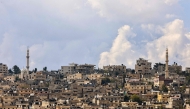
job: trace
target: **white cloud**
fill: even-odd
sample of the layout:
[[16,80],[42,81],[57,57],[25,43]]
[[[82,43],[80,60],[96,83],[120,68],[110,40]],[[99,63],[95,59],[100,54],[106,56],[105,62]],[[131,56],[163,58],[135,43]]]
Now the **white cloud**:
[[13,45],[14,39],[14,37],[11,37],[13,36],[7,33],[6,32],[3,36],[3,39],[1,44],[0,45],[0,60],[5,63],[10,63],[12,60],[12,54],[13,56],[12,51],[12,46],[15,46]]
[[179,2],[179,0],[165,0],[164,2],[167,4],[171,5],[175,4]]
[[[25,16],[29,16],[34,19],[38,19],[39,17],[39,16],[43,18],[44,17],[46,18],[43,20],[48,20],[50,19],[44,16],[53,17],[59,19],[65,19],[76,20],[75,17],[78,16],[78,19],[82,18],[85,16],[80,16],[81,14],[85,15],[83,14],[89,11],[86,10],[86,0],[66,0],[68,1],[58,0],[54,1],[48,0],[41,0],[35,1],[31,0],[25,1],[26,0],[22,0],[18,1],[5,1],[2,3],[6,10],[6,11],[10,9],[9,7],[13,8],[16,13],[21,14]],[[86,15],[87,17],[87,14]]]
[[166,16],[165,16],[167,19],[176,18],[177,16],[173,14],[166,14]]
[[155,27],[155,25],[153,24],[141,24],[141,28],[144,30],[148,30],[153,31]]
[[190,41],[190,32],[188,33],[186,33],[185,35]]
[[164,62],[165,58],[165,50],[167,46],[169,50],[169,59],[171,63],[173,62],[177,62],[184,66],[189,66],[190,64],[190,57],[189,59],[190,50],[187,48],[189,48],[190,40],[184,35],[187,33],[184,33],[184,24],[182,20],[177,19],[167,24],[163,27],[161,29],[163,33],[163,36],[151,42],[147,43],[147,45],[148,59],[152,61],[153,62],[160,62],[158,61]]
[[177,4],[178,6],[178,0],[138,0],[117,0],[89,0],[87,1],[91,4],[92,8],[97,10],[99,15],[102,17],[104,17],[110,20],[122,20],[135,23],[142,22],[148,22],[152,21],[163,20],[163,16],[164,16],[169,13],[169,14],[173,15],[171,14],[175,13],[175,10],[178,10]]
[[[144,46],[140,46],[132,44],[128,39],[130,36],[134,36],[134,33],[131,32],[131,28],[129,26],[125,26],[121,27],[118,31],[118,35],[114,41],[110,51],[101,53],[99,63],[99,67],[102,67],[103,65],[116,64],[123,64],[127,66],[127,67],[134,68],[135,64],[135,60],[136,60],[141,57],[149,60],[153,64],[158,62],[162,62],[165,63],[165,51],[168,46],[169,52],[169,60],[171,65],[174,62],[176,62],[184,67],[186,67],[190,66],[190,57],[189,59],[190,53],[190,39],[188,39],[190,33],[186,33],[184,28],[184,24],[182,20],[177,19],[173,21],[168,23],[164,26],[145,25],[141,25],[142,29],[145,29],[153,31],[160,31],[163,35],[157,39],[155,39],[152,41],[146,42],[148,43]],[[142,53],[141,50],[143,50],[148,53]],[[135,37],[139,37],[138,35]]]
[[[19,40],[18,40],[16,35],[13,35],[17,32],[14,30],[7,32],[3,34],[3,38],[1,42],[0,43],[0,61],[5,64],[7,64],[10,69],[13,65],[17,65],[18,61],[20,63],[23,63],[22,59],[21,61],[20,58],[21,57],[23,56],[21,52],[20,51]],[[14,57],[19,54],[20,57]]]
[[[132,50],[132,46],[133,46],[128,40],[128,38],[134,37],[135,35],[132,31],[132,30],[129,25],[125,25],[119,29],[118,30],[118,35],[113,42],[113,44],[110,50],[111,51],[101,53],[99,63],[99,67],[102,67],[104,65],[108,65],[112,64],[110,65],[117,64],[124,64],[128,66],[126,67],[133,67],[131,66],[135,63],[134,62],[135,57],[136,59],[135,54],[136,56],[135,51]],[[130,57],[132,58],[129,58]]]

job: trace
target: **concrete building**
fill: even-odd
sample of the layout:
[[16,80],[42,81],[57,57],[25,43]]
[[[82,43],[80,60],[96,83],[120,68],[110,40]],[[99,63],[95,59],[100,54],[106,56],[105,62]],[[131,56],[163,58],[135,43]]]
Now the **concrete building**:
[[8,68],[6,64],[0,63],[0,73],[8,73]]
[[121,104],[122,108],[131,109],[137,109],[138,103],[139,102],[121,102]]
[[88,79],[92,80],[96,80],[101,78],[102,77],[104,76],[102,74],[94,73],[92,74],[85,75],[89,78]]
[[147,62],[149,61],[142,58],[138,58],[140,59],[136,61],[135,70],[135,72],[139,74],[143,74],[146,73],[151,72],[151,68],[152,70],[151,66],[151,62]]
[[122,73],[126,73],[126,66],[122,64],[123,65],[113,65],[103,66],[103,70],[104,70],[108,72],[115,72]]
[[78,79],[82,79],[82,74],[80,73],[76,73],[74,74],[69,74],[67,77],[67,81],[78,80]]
[[5,78],[4,76],[4,80],[12,82],[14,82],[16,77],[14,76],[6,76]]
[[79,65],[75,63],[71,63],[71,64],[68,65],[70,66],[61,66],[61,67],[60,71],[59,69],[60,73],[64,74],[69,73],[78,73],[76,72],[85,73],[92,73],[94,70],[95,65],[89,64],[83,64]]
[[129,82],[125,83],[125,87],[128,92],[131,93],[135,93],[142,94],[146,93],[146,92],[151,90],[152,89],[152,85],[150,85],[143,83],[139,81],[135,81],[137,82]]
[[170,73],[181,73],[182,71],[182,66],[177,64],[175,61],[174,64],[168,66],[168,69]]
[[190,73],[190,67],[186,67],[185,69],[186,73]]
[[164,103],[168,102],[168,100],[170,96],[169,94],[158,94],[157,97],[158,102],[166,102]]
[[157,73],[161,73],[165,72],[165,64],[161,63],[155,63],[154,67],[153,68],[156,74]]

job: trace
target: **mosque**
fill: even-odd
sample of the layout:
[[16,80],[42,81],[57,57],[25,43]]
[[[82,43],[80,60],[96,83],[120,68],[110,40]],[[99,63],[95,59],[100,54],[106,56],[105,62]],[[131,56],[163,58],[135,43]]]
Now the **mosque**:
[[25,80],[29,79],[29,56],[30,58],[29,53],[29,48],[27,48],[27,53],[26,60],[27,60],[26,64],[27,64],[26,68],[24,68],[22,69],[20,74],[19,77],[21,80]]

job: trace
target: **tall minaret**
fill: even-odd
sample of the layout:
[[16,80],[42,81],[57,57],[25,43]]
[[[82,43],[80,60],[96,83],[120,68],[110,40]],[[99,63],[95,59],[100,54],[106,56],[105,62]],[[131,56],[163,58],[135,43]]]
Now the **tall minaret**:
[[26,68],[27,70],[27,74],[29,74],[29,48],[27,48],[27,54],[26,58],[27,60],[27,64]]
[[168,59],[168,48],[166,48],[166,59],[165,72],[165,79],[169,78],[169,74],[168,65],[169,60]]

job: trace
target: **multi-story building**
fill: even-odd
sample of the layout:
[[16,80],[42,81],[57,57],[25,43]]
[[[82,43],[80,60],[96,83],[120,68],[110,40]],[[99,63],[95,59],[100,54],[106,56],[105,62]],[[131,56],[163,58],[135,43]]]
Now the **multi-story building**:
[[180,65],[176,65],[178,64],[174,62],[174,64],[168,66],[168,69],[170,73],[181,73],[182,71],[182,66]]
[[190,67],[186,67],[185,69],[186,73],[190,73]]
[[0,63],[0,73],[8,73],[8,68],[6,64]]
[[80,73],[74,73],[76,74],[71,74],[67,75],[67,81],[78,80],[78,79],[82,79],[82,74]]
[[137,74],[142,74],[150,72],[152,68],[151,67],[151,62],[147,62],[149,61],[142,58],[138,58],[140,59],[136,61],[135,70],[135,72],[139,73]]
[[103,75],[102,74],[94,73],[92,74],[85,75],[89,78],[88,79],[92,80],[96,80],[101,78]]
[[153,66],[153,70],[156,72],[154,73],[161,73],[165,72],[165,64],[161,63],[155,63],[154,68]]
[[[170,65],[168,65],[168,69],[170,73],[181,73],[182,71],[182,66],[180,65],[176,65],[178,64],[174,62],[174,64]],[[165,64],[160,63],[156,63],[153,68],[155,72],[162,73],[166,72],[165,71]],[[190,67],[189,70],[190,72]],[[188,71],[188,68],[187,69]]]
[[59,69],[60,73],[64,74],[67,73],[78,73],[76,72],[85,73],[92,73],[94,70],[95,65],[89,64],[83,64],[79,65],[75,63],[71,63],[71,64],[68,65],[70,66],[61,66],[61,67],[60,71]]
[[121,102],[121,106],[124,108],[129,109],[137,109],[138,103],[139,102]]
[[168,100],[170,96],[169,94],[158,94],[157,97],[158,102],[168,102]]
[[46,73],[42,71],[38,71],[38,72],[30,74],[29,79],[34,80],[45,80],[47,77]]
[[113,65],[103,66],[103,70],[110,72],[116,73],[120,74],[118,73],[126,73],[126,66],[122,64],[123,65]]
[[127,90],[128,91],[131,93],[135,92],[141,94],[143,94],[151,90],[152,89],[152,85],[150,85],[143,83],[140,81],[137,81],[133,82],[129,82],[125,84],[125,87]]

